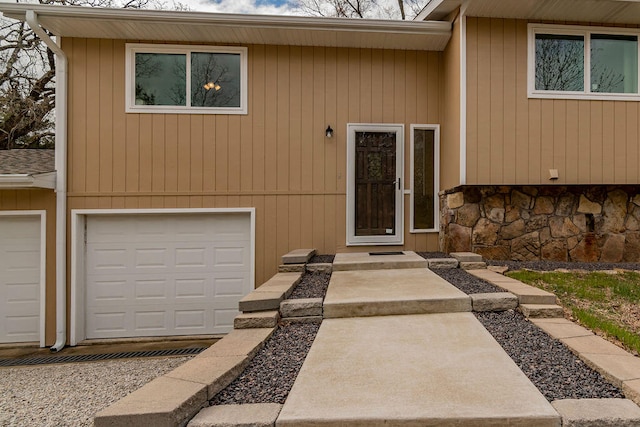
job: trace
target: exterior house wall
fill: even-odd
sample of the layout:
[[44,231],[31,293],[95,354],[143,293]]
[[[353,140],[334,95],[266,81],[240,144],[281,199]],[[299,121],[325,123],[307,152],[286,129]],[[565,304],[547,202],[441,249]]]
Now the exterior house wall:
[[[401,123],[405,125],[405,182],[409,182],[409,125],[413,123],[442,123],[443,54],[436,52],[253,45],[248,46],[248,115],[125,114],[125,40],[63,39],[63,48],[69,57],[69,209],[112,208],[159,208],[256,207],[256,285],[261,284],[276,272],[280,256],[295,248],[315,247],[321,254],[368,248],[346,248],[346,123]],[[409,234],[409,196],[405,195],[405,249],[438,250],[438,237],[435,233]],[[452,182],[458,171],[443,171],[443,182]],[[332,139],[325,138],[324,131],[328,124],[336,131]]]
[[42,210],[46,211],[46,273],[45,314],[46,318],[45,325],[45,345],[52,345],[55,341],[55,312],[56,308],[55,293],[56,270],[55,263],[56,209],[56,197],[53,190],[45,189],[38,189],[10,190],[0,190],[0,210],[5,211],[19,211]]
[[441,188],[445,189],[454,187],[460,184],[460,98],[461,92],[460,83],[461,63],[460,46],[462,25],[459,18],[454,21],[451,39],[443,53],[444,75],[443,93],[442,98],[444,121],[441,140],[441,161],[440,180]]
[[[576,261],[633,262],[640,260],[639,208],[640,152],[637,141],[640,112],[637,101],[529,99],[527,90],[528,21],[467,17],[467,81],[466,185],[441,191],[441,249],[445,251],[474,251],[489,259]],[[549,181],[549,169],[557,169],[560,177],[555,181]]]
[[549,99],[527,99],[527,21],[467,17],[467,184],[535,184],[549,184],[549,169],[559,169],[559,178],[555,184],[632,184],[640,182],[640,148],[637,144],[640,120],[640,104],[636,101],[567,100]]

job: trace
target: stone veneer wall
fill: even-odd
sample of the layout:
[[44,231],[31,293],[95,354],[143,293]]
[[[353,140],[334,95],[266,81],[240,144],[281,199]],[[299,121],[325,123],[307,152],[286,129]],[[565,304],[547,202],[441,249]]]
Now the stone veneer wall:
[[501,260],[539,260],[600,262],[640,262],[640,185],[628,186],[461,186],[440,193],[441,213],[440,248],[446,252],[463,251],[473,251],[488,259]]

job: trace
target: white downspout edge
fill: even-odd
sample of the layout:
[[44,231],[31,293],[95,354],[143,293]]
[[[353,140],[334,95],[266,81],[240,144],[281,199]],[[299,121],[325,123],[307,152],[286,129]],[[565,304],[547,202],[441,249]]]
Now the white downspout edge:
[[467,48],[466,17],[467,1],[461,6],[460,17],[460,99],[460,168],[459,185],[466,185],[466,170],[467,164],[466,151],[467,145],[466,141],[467,123]]
[[56,115],[55,126],[56,132],[55,136],[56,200],[56,343],[49,349],[53,352],[58,352],[65,346],[67,333],[66,320],[66,250],[67,246],[66,237],[66,228],[67,144],[67,57],[59,45],[55,43],[41,27],[38,21],[36,13],[32,10],[28,10],[25,15],[26,22],[29,26],[56,56],[56,68],[55,72],[56,86],[56,94],[55,103]]

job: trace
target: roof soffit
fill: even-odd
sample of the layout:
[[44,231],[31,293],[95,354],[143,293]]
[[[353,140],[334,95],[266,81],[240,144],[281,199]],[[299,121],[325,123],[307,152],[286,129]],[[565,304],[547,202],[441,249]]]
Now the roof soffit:
[[121,9],[103,9],[66,6],[45,6],[22,4],[0,3],[0,10],[6,16],[17,19],[24,19],[25,10],[35,10],[41,25],[60,37],[72,37],[122,39],[145,41],[157,41],[250,44],[271,44],[309,46],[351,47],[416,50],[443,50],[449,40],[451,32],[450,24],[445,22],[426,22],[283,16],[220,14],[197,12],[153,11]]

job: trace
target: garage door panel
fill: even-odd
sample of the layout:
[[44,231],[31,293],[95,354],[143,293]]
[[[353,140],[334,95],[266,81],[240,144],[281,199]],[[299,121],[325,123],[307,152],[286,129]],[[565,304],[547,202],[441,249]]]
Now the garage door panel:
[[[137,216],[89,217],[87,221],[86,328],[88,338],[180,335],[223,333],[233,329],[233,320],[238,313],[238,301],[251,290],[251,226],[249,214],[213,215],[198,215]],[[108,227],[118,227],[130,232],[114,234],[109,233]],[[91,229],[99,222],[101,229],[97,233]],[[238,236],[238,240],[220,240],[220,236],[227,238]],[[122,251],[117,256],[107,251]],[[110,259],[100,259],[106,253]]]
[[41,217],[33,215],[20,217],[0,216],[0,343],[32,342],[40,340],[41,258]]

